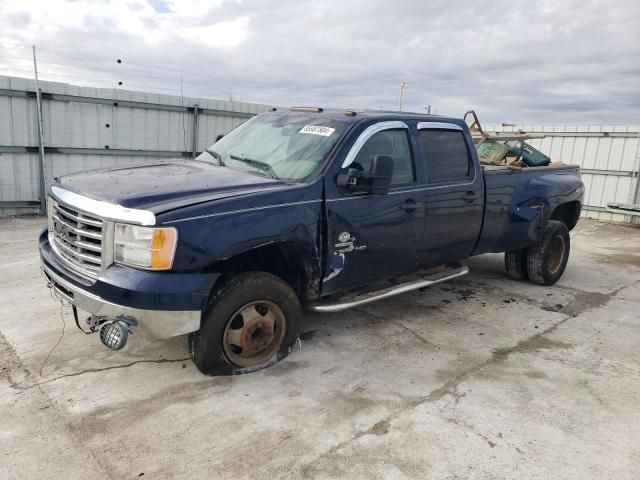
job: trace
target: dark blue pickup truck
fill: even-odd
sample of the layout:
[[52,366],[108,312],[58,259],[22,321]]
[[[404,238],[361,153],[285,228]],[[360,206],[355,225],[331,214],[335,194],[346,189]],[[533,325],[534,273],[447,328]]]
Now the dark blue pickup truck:
[[[47,230],[41,234],[39,245],[43,272],[59,300],[72,306],[77,325],[86,332],[98,332],[102,343],[115,350],[123,347],[130,332],[140,331],[157,339],[189,334],[189,349],[196,366],[205,374],[243,373],[270,365],[285,356],[300,336],[303,307],[320,312],[335,312],[463,275],[469,270],[459,261],[488,252],[505,252],[505,266],[510,276],[548,286],[560,279],[569,257],[569,232],[579,219],[584,190],[578,166],[512,168],[481,166],[468,126],[458,119],[397,112],[325,110],[318,108],[294,108],[258,115],[227,134],[194,160],[178,160],[138,167],[85,172],[62,177],[49,189]],[[77,308],[90,314],[84,326],[78,320]]]

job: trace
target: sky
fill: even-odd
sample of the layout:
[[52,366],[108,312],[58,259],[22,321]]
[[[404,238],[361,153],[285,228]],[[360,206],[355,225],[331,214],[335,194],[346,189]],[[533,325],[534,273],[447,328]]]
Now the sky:
[[458,117],[473,108],[487,126],[503,122],[524,125],[640,125],[640,1],[542,0],[338,0],[45,0],[0,0],[0,75],[34,76],[30,45],[36,44],[40,78],[74,84],[263,103],[280,106],[303,105],[346,108],[399,109],[400,82],[406,82],[403,110],[424,112],[430,104],[432,113]]

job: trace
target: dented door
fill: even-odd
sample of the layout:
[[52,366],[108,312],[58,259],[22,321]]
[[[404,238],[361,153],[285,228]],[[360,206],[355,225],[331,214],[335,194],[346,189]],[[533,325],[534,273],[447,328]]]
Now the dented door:
[[323,280],[322,295],[338,290],[353,288],[397,274],[412,272],[417,268],[418,254],[423,241],[424,223],[424,191],[398,190],[379,196],[354,197],[346,199],[328,199],[326,204],[328,224],[328,247],[329,267]]

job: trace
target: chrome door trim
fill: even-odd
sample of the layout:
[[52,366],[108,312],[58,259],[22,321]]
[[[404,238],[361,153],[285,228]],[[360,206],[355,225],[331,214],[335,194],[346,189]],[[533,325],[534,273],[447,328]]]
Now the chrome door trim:
[[446,129],[453,130],[464,131],[463,128],[458,125],[452,123],[438,122],[420,122],[416,125],[418,130],[429,129]]
[[394,129],[407,129],[409,128],[407,124],[401,121],[385,121],[383,122],[379,122],[366,128],[360,135],[351,148],[342,164],[341,168],[346,168],[351,164],[368,139],[380,131]]

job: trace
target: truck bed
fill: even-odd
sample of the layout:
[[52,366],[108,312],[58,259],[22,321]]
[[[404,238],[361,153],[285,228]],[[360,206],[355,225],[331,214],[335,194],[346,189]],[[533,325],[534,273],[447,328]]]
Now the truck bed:
[[491,252],[499,252],[527,246],[538,241],[544,224],[555,207],[563,203],[573,201],[577,190],[581,185],[578,165],[560,165],[559,166],[531,167],[520,170],[512,170],[505,166],[482,166],[485,185],[485,199],[486,205],[481,232],[478,243],[474,251],[474,255]]

